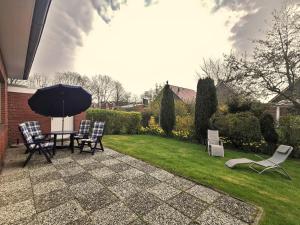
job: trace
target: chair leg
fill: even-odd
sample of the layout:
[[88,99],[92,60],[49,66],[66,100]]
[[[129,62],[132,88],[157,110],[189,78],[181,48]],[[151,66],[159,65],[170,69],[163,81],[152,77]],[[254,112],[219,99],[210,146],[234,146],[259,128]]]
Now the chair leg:
[[30,151],[28,156],[25,161],[23,165],[24,168],[30,160],[35,151],[35,150],[31,151]]
[[104,151],[104,146],[103,148],[102,140],[99,141],[101,148],[101,150]]
[[45,149],[41,149],[41,151],[44,155],[49,163],[53,163],[52,162],[48,154],[46,154],[48,153],[43,150]]
[[80,152],[81,154],[84,148],[85,142],[86,141],[82,141],[79,148],[80,148]]
[[[292,178],[290,176],[287,172],[283,167],[278,167],[278,169],[280,169],[282,172],[279,172],[279,170],[277,170],[279,173],[283,174],[284,175],[287,177],[288,179],[292,180]],[[282,173],[283,172],[283,173]]]
[[92,155],[94,155],[96,150],[97,144],[97,143],[96,141],[94,147],[91,146],[93,145],[90,145],[91,149]]

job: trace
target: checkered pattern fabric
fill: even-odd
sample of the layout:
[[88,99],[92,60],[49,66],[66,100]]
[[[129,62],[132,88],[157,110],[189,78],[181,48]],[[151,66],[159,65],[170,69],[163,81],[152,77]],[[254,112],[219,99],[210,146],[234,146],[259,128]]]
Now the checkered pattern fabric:
[[25,139],[25,140],[29,145],[34,143],[32,136],[28,130],[28,129],[25,123],[21,123],[20,125],[19,123],[20,130],[22,134]]
[[89,120],[81,120],[80,126],[79,129],[78,135],[84,135],[88,134],[90,129],[90,125],[91,121]]
[[105,124],[105,122],[102,122],[96,121],[95,120],[94,125],[92,132],[91,140],[94,142],[96,141],[98,137],[102,137],[103,135]]
[[28,121],[24,123],[26,124],[24,125],[26,125],[28,130],[32,137],[34,137],[36,139],[41,139],[45,137],[42,134],[42,133],[39,122],[37,121]]

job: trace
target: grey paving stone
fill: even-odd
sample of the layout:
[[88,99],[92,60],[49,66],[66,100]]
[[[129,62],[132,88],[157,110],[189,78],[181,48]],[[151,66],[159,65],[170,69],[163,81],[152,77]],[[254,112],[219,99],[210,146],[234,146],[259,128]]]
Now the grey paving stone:
[[63,177],[71,176],[81,173],[85,171],[81,166],[75,166],[77,167],[73,167],[65,169],[59,170],[59,171]]
[[26,200],[34,198],[33,197],[32,188],[27,188],[29,189],[18,190],[6,192],[1,192],[1,189],[0,192],[0,206],[4,206],[10,204],[21,202]]
[[90,173],[84,172],[71,176],[63,177],[63,180],[69,185],[73,185],[79,183],[86,182],[92,179],[93,179],[93,177]]
[[100,169],[104,167],[106,167],[106,166],[102,164],[103,163],[97,161],[96,163],[86,164],[81,166],[87,171],[90,171]]
[[131,168],[131,169],[120,172],[119,174],[125,178],[130,179],[140,176],[144,174],[145,173],[141,171],[134,168]]
[[0,177],[0,184],[7,182],[10,182],[19,180],[27,178],[29,178],[29,173],[26,171],[19,170],[13,173],[7,173],[9,174],[2,172],[2,173]]
[[73,199],[73,195],[72,194],[68,188],[63,188],[65,189],[56,190],[52,192],[45,194],[35,196],[34,200],[35,204],[36,211],[39,213],[40,212],[45,211],[51,208],[53,208],[57,206],[67,202]]
[[74,160],[70,157],[60,158],[56,158],[56,156],[53,160],[52,158],[52,164],[54,165],[65,164],[74,162]]
[[128,164],[132,164],[137,161],[138,161],[138,160],[130,156],[124,155],[126,156],[120,157],[118,157],[118,161],[119,160]]
[[101,189],[100,191],[96,193],[92,193],[84,195],[77,196],[77,200],[85,211],[88,213],[90,213],[102,208],[103,208],[115,202],[119,201],[119,200],[113,193],[106,189]]
[[117,185],[110,187],[108,187],[110,191],[111,190],[114,193],[122,200],[129,197],[134,194],[138,193],[141,190],[129,182],[127,181],[122,183],[121,183]]
[[149,164],[142,161],[136,161],[131,165],[145,173],[150,173],[154,172],[158,170],[156,167],[149,165]]
[[98,210],[91,214],[91,218],[96,224],[107,225],[111,225],[115,224],[122,225],[130,224],[132,222],[137,219],[137,216],[121,202],[117,202],[105,208]]
[[129,169],[132,168],[131,166],[125,163],[119,161],[119,163],[117,164],[113,164],[115,165],[108,166],[108,168],[115,172],[121,172]]
[[186,191],[190,194],[208,203],[212,203],[218,198],[222,196],[221,194],[213,190],[206,187],[199,185],[197,185],[188,190]]
[[3,194],[7,194],[11,192],[18,191],[20,190],[21,191],[25,189],[30,189],[31,186],[30,179],[26,178],[24,179],[9,182],[5,182],[0,184],[0,189]]
[[172,197],[173,197],[181,192],[180,190],[176,189],[171,186],[164,183],[161,183],[151,188],[147,189],[147,191],[153,194],[162,200],[165,200],[163,201],[170,199]]
[[90,171],[89,172],[91,175],[98,179],[101,179],[111,175],[115,173],[114,172],[108,168],[106,167],[104,167],[102,168]]
[[74,161],[73,162],[71,161],[72,162],[61,164],[56,164],[55,167],[57,170],[64,170],[70,168],[78,167],[80,165]]
[[101,161],[101,163],[105,165],[105,166],[109,166],[117,164],[121,163],[120,162],[119,160],[112,158],[114,159],[110,159]]
[[83,216],[85,217],[81,217],[80,219],[67,223],[67,225],[98,225],[94,223],[89,216]]
[[53,171],[55,172],[52,172],[40,175],[41,176],[32,176],[31,179],[31,183],[34,185],[39,183],[51,181],[59,179],[63,178],[62,177],[62,175],[57,171]]
[[34,167],[31,169],[29,171],[31,177],[35,176],[39,176],[49,173],[57,171],[57,170],[52,164],[48,164],[46,165],[35,167]]
[[59,180],[55,180],[47,182],[39,183],[35,185],[33,185],[33,191],[34,195],[37,195],[46,194],[53,191],[65,188],[66,187],[66,183],[61,179],[57,179]]
[[94,163],[98,163],[98,161],[92,158],[87,158],[83,159],[77,160],[77,163],[83,166],[84,165],[93,164]]
[[168,199],[168,204],[170,205],[182,213],[190,218],[194,219],[200,215],[208,206],[208,204],[191,195],[184,192],[180,193],[180,194],[169,200]]
[[168,180],[174,177],[174,175],[166,171],[159,169],[157,169],[157,170],[149,174],[159,180],[164,181]]
[[233,217],[228,214],[217,209],[213,207],[211,207],[209,208],[201,214],[202,215],[195,220],[201,225],[247,225],[247,224]]
[[173,208],[165,204],[162,205],[153,210],[145,216],[143,218],[145,221],[152,225],[167,225],[165,224],[172,225],[185,225],[189,224],[191,220]]
[[36,212],[34,206],[32,198],[31,200],[27,200],[22,202],[20,202],[6,206],[0,208],[0,224],[10,224],[22,219],[33,216]]
[[104,161],[105,160],[113,159],[113,157],[111,156],[102,154],[102,152],[101,152],[97,154],[95,154],[94,159],[95,159],[100,162]]
[[108,186],[113,186],[117,185],[126,181],[127,179],[120,175],[116,173],[114,174],[113,174],[109,176],[103,177],[105,178],[100,179],[100,182],[104,185],[110,187]]
[[196,185],[195,183],[186,179],[176,176],[174,176],[174,177],[165,181],[165,182],[178,189],[182,190],[186,190]]
[[86,216],[86,214],[82,208],[76,201],[73,200],[66,203],[38,214],[37,217],[40,224],[47,225],[62,225],[67,224],[73,221],[75,221],[81,218],[82,217]]
[[103,185],[98,182],[97,180],[93,179],[90,180],[86,182],[83,182],[70,186],[70,190],[73,192],[76,197],[80,197],[81,196],[90,194],[99,192],[100,191],[103,189]]
[[137,186],[142,189],[146,189],[154,186],[161,183],[161,181],[157,180],[157,179],[147,174],[144,174],[144,175],[136,177],[130,180],[131,183]]
[[155,208],[162,204],[162,202],[160,199],[153,195],[149,193],[145,192],[141,192],[131,196],[125,200],[125,204],[135,213],[138,215],[144,215],[146,214]]
[[218,199],[217,199],[214,205],[221,210],[226,212],[248,223],[253,223],[258,213],[258,211],[255,207],[251,205],[233,198],[228,196],[224,196]]

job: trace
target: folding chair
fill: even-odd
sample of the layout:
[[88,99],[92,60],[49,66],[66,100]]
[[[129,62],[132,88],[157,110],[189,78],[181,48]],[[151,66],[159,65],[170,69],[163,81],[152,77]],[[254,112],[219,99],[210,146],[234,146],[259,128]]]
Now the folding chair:
[[77,142],[78,147],[80,148],[80,142],[78,142],[82,139],[84,139],[88,138],[90,127],[90,125],[91,121],[89,120],[81,120],[79,129],[78,133],[74,136],[74,138]]
[[219,135],[219,131],[217,130],[208,130],[208,134],[207,145],[208,154],[211,156],[219,156],[224,157],[224,149],[223,142],[220,140]]
[[[95,121],[94,124],[91,137],[89,138],[87,138],[81,139],[80,148],[80,153],[84,151],[84,146],[87,145],[90,147],[92,155],[93,154],[94,154],[96,150],[99,150],[104,151],[104,148],[102,142],[102,138],[104,134],[105,122],[103,122]],[[100,148],[97,148],[98,143],[100,144]]]
[[[19,125],[19,129],[21,133],[23,140],[27,150],[26,149],[26,153],[30,153],[29,154],[23,165],[25,167],[26,165],[29,161],[34,153],[37,151],[41,152],[45,157],[48,162],[51,163],[51,159],[53,151],[54,143],[49,141],[41,138],[39,139],[34,139],[32,135],[30,133],[26,125],[26,123],[22,123],[20,124]],[[51,152],[52,150],[52,154]]]

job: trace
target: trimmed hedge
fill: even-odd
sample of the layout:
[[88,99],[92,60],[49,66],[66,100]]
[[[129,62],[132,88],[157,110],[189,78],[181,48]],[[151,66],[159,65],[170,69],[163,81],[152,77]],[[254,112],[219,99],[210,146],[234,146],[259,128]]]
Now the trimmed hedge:
[[212,119],[213,127],[220,131],[220,135],[225,137],[229,139],[232,144],[237,147],[241,148],[245,146],[250,147],[255,143],[261,141],[261,135],[260,124],[258,118],[251,113],[247,112],[239,113],[232,114],[230,113],[226,115],[220,115],[216,116]]
[[89,119],[93,122],[94,121],[104,121],[106,122],[105,131],[106,134],[137,134],[140,128],[141,124],[141,114],[138,112],[128,112],[112,110],[94,109],[89,109],[87,112],[87,119]]

